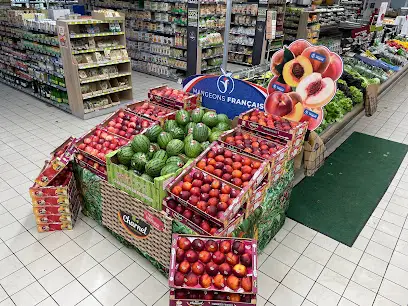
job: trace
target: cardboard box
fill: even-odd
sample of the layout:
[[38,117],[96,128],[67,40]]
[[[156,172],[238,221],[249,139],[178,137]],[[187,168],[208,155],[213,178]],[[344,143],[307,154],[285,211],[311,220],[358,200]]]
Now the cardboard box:
[[[158,104],[148,100],[143,100],[145,101],[140,101],[132,103],[126,105],[126,109],[133,113],[137,114],[141,116],[149,119],[154,120],[159,122],[162,127],[164,123],[170,116],[175,116],[177,109],[163,106],[163,105]],[[138,111],[138,108],[141,107],[147,103],[150,104],[163,111],[165,114],[158,116],[151,115],[144,113],[140,113],[140,111]]]
[[[171,288],[170,291],[170,306],[190,306],[194,305],[207,306],[219,306],[223,305],[228,306],[252,306],[256,305],[256,294],[243,294],[239,295],[240,302],[235,301],[231,301],[230,295],[222,292],[213,292],[214,299],[208,300],[208,295],[206,290],[197,290],[191,291],[183,289],[175,289]],[[204,294],[207,294],[206,299],[204,299]],[[237,298],[236,293],[233,297]]]
[[170,91],[175,90],[165,85],[164,86],[160,86],[150,89],[148,95],[149,99],[154,102],[170,107],[178,109],[182,109],[191,110],[195,108],[200,107],[202,99],[200,94],[195,94],[187,93],[189,97],[185,97],[181,100],[178,100],[177,98],[170,95],[167,96],[161,95],[161,92],[166,90]]

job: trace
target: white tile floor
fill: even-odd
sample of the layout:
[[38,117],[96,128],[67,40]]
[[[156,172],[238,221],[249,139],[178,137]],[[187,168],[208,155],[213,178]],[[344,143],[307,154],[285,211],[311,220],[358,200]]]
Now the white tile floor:
[[[101,118],[83,121],[40,102],[5,85],[0,85],[0,306],[13,305],[71,306],[118,305],[150,305],[163,306],[168,304],[168,291],[167,280],[156,271],[147,261],[135,252],[122,246],[104,229],[83,215],[73,231],[39,234],[36,230],[29,201],[28,189],[50,151],[65,138],[71,135],[78,136],[100,122]],[[288,219],[283,228],[260,256],[259,290],[258,305],[279,306],[328,306],[373,305],[377,306],[408,305],[408,157],[406,157],[390,187],[352,248],[343,245],[327,237]],[[408,77],[404,78],[381,102],[378,113],[371,117],[363,117],[342,137],[341,142],[354,130],[408,144]],[[133,74],[135,100],[144,98],[148,88],[168,82],[138,73]]]

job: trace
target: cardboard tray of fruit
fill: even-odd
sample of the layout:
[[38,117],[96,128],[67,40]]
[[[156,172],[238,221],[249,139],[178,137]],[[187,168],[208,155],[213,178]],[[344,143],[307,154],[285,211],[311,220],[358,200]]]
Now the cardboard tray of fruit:
[[169,118],[169,116],[174,115],[177,110],[176,108],[172,108],[163,106],[148,100],[143,100],[145,101],[140,101],[136,102],[126,105],[126,109],[133,113],[137,114],[146,118],[160,122],[160,125],[163,125],[165,120]]
[[193,236],[173,234],[171,249],[171,255],[169,275],[169,286],[173,288],[182,288],[196,290],[219,291],[244,294],[257,294],[257,241],[252,239],[207,237],[208,236]]
[[[32,187],[29,188],[29,193],[32,199],[37,199],[38,201],[42,199],[53,198],[59,198],[62,200],[68,199],[74,187],[75,189],[75,179],[72,172],[66,169],[65,171],[61,171],[59,175],[47,186],[43,187],[35,183]],[[33,205],[38,205],[33,202]]]
[[293,140],[300,136],[305,134],[307,130],[308,122],[301,122],[301,123],[288,120],[281,117],[269,114],[263,112],[258,109],[252,109],[239,115],[238,124],[246,128],[287,140],[291,146]]
[[152,88],[149,91],[148,96],[150,100],[165,106],[180,109],[192,110],[193,109],[201,106],[201,94],[193,94],[185,92],[184,91],[171,88],[165,85]]
[[107,170],[106,163],[93,156],[89,155],[85,156],[83,154],[79,153],[75,155],[75,162],[81,167],[88,170],[104,180],[107,180]]
[[67,139],[58,149],[59,155],[55,154],[57,152],[51,152],[52,158],[49,162],[48,161],[43,168],[38,176],[34,181],[37,186],[44,187],[50,185],[55,178],[65,169],[74,155],[77,149],[74,145],[74,142],[70,142],[69,143]]
[[238,127],[233,130],[226,131],[219,139],[226,147],[232,151],[242,153],[259,158],[269,160],[271,164],[271,169],[273,169],[275,165],[283,163],[287,160],[288,156],[289,147],[273,141],[263,138],[258,135],[253,134],[248,130],[242,129],[242,127]]
[[169,295],[170,302],[169,306],[189,306],[193,305],[208,306],[234,305],[245,306],[251,306],[256,305],[256,294],[246,294],[228,293],[220,291],[195,290],[181,289],[170,289],[170,297]]
[[250,196],[249,192],[250,190],[249,186],[242,189],[202,170],[191,165],[191,166],[183,170],[173,181],[168,184],[166,189],[171,197],[181,204],[201,215],[206,219],[222,227],[226,227],[231,221],[242,207],[244,207]]
[[255,156],[251,156],[244,153],[229,150],[226,145],[219,141],[214,141],[196,160],[196,167],[221,179],[235,186],[243,189],[243,196],[244,200],[248,199],[252,190],[256,188],[260,185],[265,176],[268,176],[270,172],[270,162]]
[[163,200],[163,210],[171,217],[179,221],[183,224],[187,226],[200,235],[211,236],[227,236],[234,231],[237,226],[243,221],[244,215],[242,211],[238,212],[237,214],[225,228],[217,224],[207,220],[200,215],[196,213],[177,202],[171,197],[168,197]]
[[129,111],[124,109],[119,109],[100,124],[104,129],[112,134],[117,135],[124,138],[128,140],[132,139],[135,135],[144,133],[146,130],[155,124],[158,124],[158,122],[154,120],[140,116]]
[[67,139],[59,146],[50,153],[52,159],[56,157],[60,158],[60,160],[68,162],[72,159],[73,151],[75,154],[75,148],[74,148],[76,140],[77,139],[71,136]]
[[191,162],[179,155],[185,163],[183,167],[174,173],[164,175],[164,176],[155,177],[152,182],[145,179],[139,175],[128,170],[124,169],[120,166],[117,155],[118,151],[114,151],[107,155],[107,178],[108,182],[117,188],[126,192],[133,197],[134,197],[146,204],[158,210],[162,210],[162,203],[167,194],[165,187],[168,183],[173,180],[176,175],[182,172]]
[[102,165],[106,164],[106,154],[110,153],[123,146],[127,144],[130,141],[127,139],[116,135],[104,130],[102,126],[96,126],[91,130],[80,138],[78,140],[75,145],[80,153],[85,157],[87,157],[93,160],[97,160]]

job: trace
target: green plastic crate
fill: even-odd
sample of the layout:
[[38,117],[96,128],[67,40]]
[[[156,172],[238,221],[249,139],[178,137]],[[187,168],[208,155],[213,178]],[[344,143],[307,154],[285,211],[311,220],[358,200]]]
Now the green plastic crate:
[[153,182],[148,181],[129,171],[125,170],[118,166],[117,154],[118,150],[106,155],[106,159],[108,178],[108,182],[119,189],[126,192],[133,197],[154,208],[157,210],[162,210],[162,201],[167,196],[167,192],[164,187],[187,166],[190,164],[191,160],[185,160],[185,166],[181,168],[175,173],[154,178]]

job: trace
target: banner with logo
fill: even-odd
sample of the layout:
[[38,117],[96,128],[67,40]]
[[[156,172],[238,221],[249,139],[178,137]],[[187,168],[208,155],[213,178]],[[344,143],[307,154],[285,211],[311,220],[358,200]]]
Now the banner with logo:
[[230,73],[226,73],[221,69],[224,75],[197,75],[191,76],[183,80],[183,88],[186,92],[199,93],[202,95],[202,105],[207,108],[213,109],[221,113],[225,114],[231,119],[248,110],[255,108],[264,109],[264,103],[267,96],[267,91],[265,88],[249,82],[232,78]]
[[274,75],[269,84],[267,89],[268,95],[265,101],[265,111],[269,113],[283,117],[289,120],[300,122],[309,121],[309,130],[314,130],[321,124],[324,115],[323,111],[323,107],[331,101],[337,90],[337,86],[336,82],[343,73],[343,62],[341,57],[324,46],[317,46],[313,45],[306,40],[299,39],[284,47],[273,55],[271,59],[271,70]]

